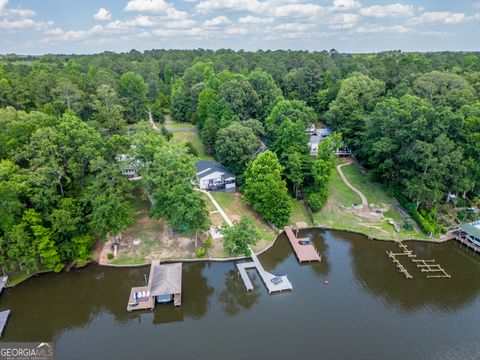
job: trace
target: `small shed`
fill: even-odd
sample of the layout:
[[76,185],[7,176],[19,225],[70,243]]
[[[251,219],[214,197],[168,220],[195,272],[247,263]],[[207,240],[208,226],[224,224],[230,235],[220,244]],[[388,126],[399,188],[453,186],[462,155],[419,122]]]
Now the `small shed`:
[[182,263],[163,264],[161,265],[157,262],[151,264],[151,267],[148,286],[150,290],[150,295],[156,298],[158,302],[164,302],[173,300],[175,306],[181,306],[182,280]]

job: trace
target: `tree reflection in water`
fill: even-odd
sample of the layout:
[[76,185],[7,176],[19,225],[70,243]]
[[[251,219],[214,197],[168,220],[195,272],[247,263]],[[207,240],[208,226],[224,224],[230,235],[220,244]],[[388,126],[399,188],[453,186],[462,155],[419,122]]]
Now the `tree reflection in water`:
[[219,300],[222,304],[225,313],[230,316],[235,316],[243,309],[250,309],[253,305],[257,303],[260,297],[260,289],[262,284],[259,285],[258,276],[252,276],[255,270],[248,270],[249,276],[253,286],[253,291],[248,292],[241,277],[238,272],[235,263],[232,263],[232,269],[225,272],[224,289],[219,295]]
[[449,279],[426,279],[427,274],[422,272],[407,258],[400,258],[401,262],[414,277],[410,280],[406,280],[397,270],[395,266],[384,252],[390,250],[399,252],[396,244],[377,241],[368,241],[363,236],[341,233],[341,237],[349,242],[353,272],[361,285],[368,292],[381,297],[390,305],[396,306],[403,311],[410,312],[417,310],[425,306],[432,306],[444,312],[451,312],[471,303],[480,293],[480,281],[475,281],[474,274],[478,272],[479,261],[478,256],[468,251],[453,241],[445,244],[430,244],[422,242],[408,242],[408,247],[417,255],[417,259],[434,259],[453,277]]

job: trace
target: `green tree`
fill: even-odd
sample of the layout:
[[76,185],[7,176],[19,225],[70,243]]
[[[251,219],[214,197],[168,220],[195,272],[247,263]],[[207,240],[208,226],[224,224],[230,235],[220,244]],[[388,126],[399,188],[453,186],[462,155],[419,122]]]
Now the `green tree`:
[[413,93],[428,100],[435,106],[447,106],[456,110],[462,106],[471,103],[474,98],[474,90],[468,82],[461,76],[449,73],[437,71],[433,71],[423,75],[414,81],[413,86]]
[[277,103],[268,117],[267,116],[266,122],[267,140],[272,141],[276,138],[279,127],[288,117],[292,122],[302,124],[305,130],[312,124],[315,122],[316,118],[314,110],[306,105],[303,101],[293,100],[282,100]]
[[94,98],[92,106],[95,112],[93,118],[100,124],[111,132],[115,132],[122,129],[126,123],[123,117],[124,108],[121,104],[116,92],[113,88],[108,85],[102,85],[97,88],[96,95]]
[[359,73],[355,73],[348,78],[342,81],[337,97],[330,105],[329,109],[326,114],[327,124],[335,130],[342,133],[345,140],[350,147],[356,150],[360,150],[362,137],[366,124],[366,115],[374,109],[375,105],[381,98],[384,92],[384,84],[380,81],[371,79],[367,76]]
[[282,226],[288,222],[292,206],[292,202],[288,194],[285,181],[281,177],[283,169],[278,160],[276,154],[270,151],[259,154],[255,160],[249,164],[244,174],[244,183],[242,189],[244,200],[266,220],[271,222],[277,226]]
[[120,77],[119,84],[119,94],[123,100],[125,111],[125,117],[128,123],[135,123],[143,119],[145,119],[148,99],[147,97],[148,87],[141,75],[131,72],[127,72]]
[[215,150],[216,159],[237,175],[241,175],[244,171],[248,162],[254,159],[257,151],[261,145],[260,141],[251,129],[243,126],[242,123],[237,122],[224,129],[219,130],[216,141]]
[[240,255],[251,256],[249,246],[254,245],[260,240],[260,235],[255,226],[253,220],[249,217],[243,216],[240,221],[234,221],[233,226],[230,226],[224,222],[220,230],[223,235],[223,245],[226,252],[231,255],[238,256]]

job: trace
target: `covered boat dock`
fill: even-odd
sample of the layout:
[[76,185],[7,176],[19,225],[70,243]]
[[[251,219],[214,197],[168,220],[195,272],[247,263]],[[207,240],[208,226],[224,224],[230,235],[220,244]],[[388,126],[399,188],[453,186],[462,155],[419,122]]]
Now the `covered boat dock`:
[[182,280],[182,263],[164,264],[160,265],[159,261],[154,261],[151,265],[149,277],[147,285],[138,287],[133,287],[131,290],[129,300],[127,307],[127,311],[151,309],[154,308],[156,299],[160,302],[168,302],[173,300],[174,306],[181,306]]

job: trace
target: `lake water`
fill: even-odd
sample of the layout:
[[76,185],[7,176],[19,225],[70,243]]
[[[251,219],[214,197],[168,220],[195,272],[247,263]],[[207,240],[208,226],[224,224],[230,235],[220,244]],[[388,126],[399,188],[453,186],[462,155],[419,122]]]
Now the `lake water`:
[[68,273],[40,275],[6,291],[0,297],[0,309],[10,308],[12,312],[3,336],[2,341],[48,341],[54,343],[57,359],[313,359],[480,359],[480,257],[453,242],[440,245],[410,242],[409,246],[421,259],[435,258],[447,271],[453,279],[428,279],[407,259],[400,259],[415,278],[407,281],[395,268],[384,251],[398,249],[395,244],[368,240],[362,236],[341,232],[309,230],[304,233],[313,239],[323,258],[321,263],[299,265],[286,239],[282,236],[271,249],[259,257],[266,270],[280,275],[287,274],[293,285],[293,292],[269,295],[256,272],[250,271],[255,291],[247,293],[233,263],[193,263],[183,265],[183,296],[181,309],[170,305],[157,305],[154,311],[128,313],[126,309],[130,287],[142,285],[149,268],[115,269],[93,265]]

